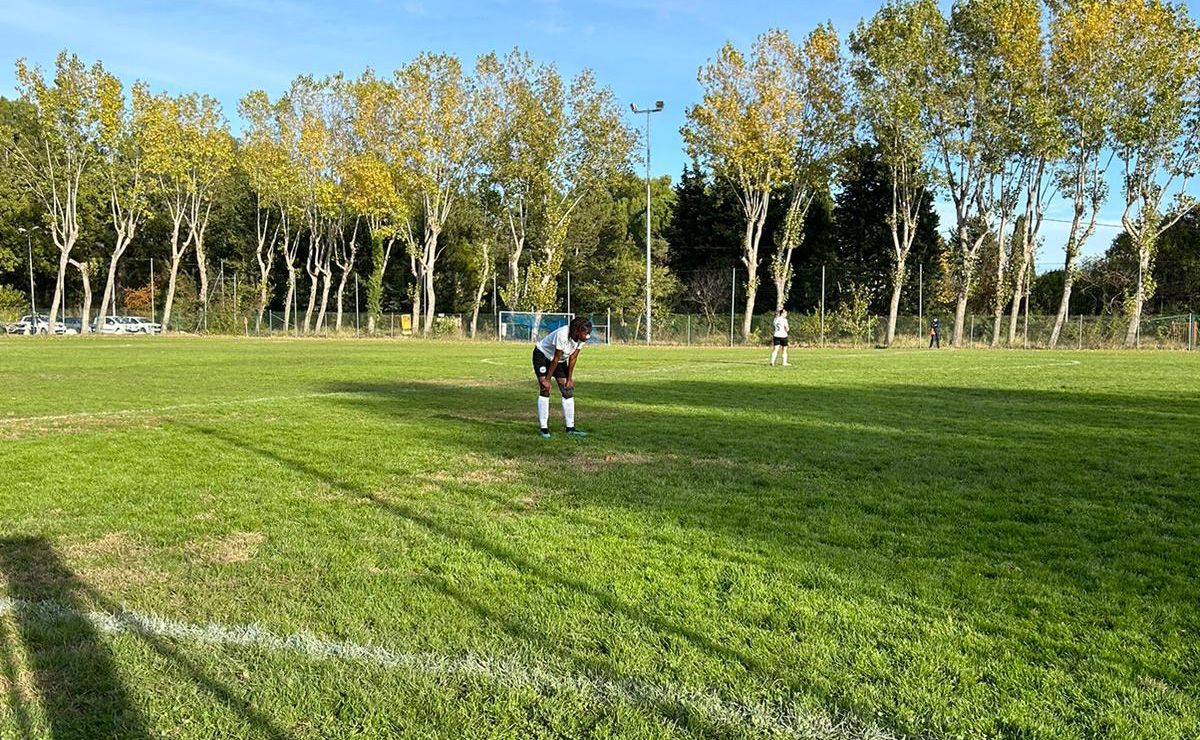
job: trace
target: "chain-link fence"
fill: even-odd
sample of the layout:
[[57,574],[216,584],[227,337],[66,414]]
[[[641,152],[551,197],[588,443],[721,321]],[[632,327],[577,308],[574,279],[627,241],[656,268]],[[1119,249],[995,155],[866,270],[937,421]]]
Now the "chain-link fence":
[[[329,315],[319,330],[312,318],[306,331],[302,314],[297,327],[294,313],[285,327],[282,311],[266,311],[259,326],[255,315],[209,318],[207,331],[198,327],[199,333],[262,336],[324,336],[393,338],[414,337],[461,340],[499,341],[497,315],[479,314],[472,337],[470,314],[438,314],[429,333],[414,331],[411,313],[383,313],[372,332],[368,332],[369,318],[366,313],[343,312],[339,330],[335,315]],[[654,345],[715,346],[767,345],[771,342],[773,313],[753,315],[749,333],[743,332],[743,314],[669,314],[653,315],[651,333]],[[827,347],[878,347],[886,344],[887,316],[854,316],[833,311],[824,315],[789,313],[790,343],[794,346]],[[969,314],[964,320],[962,347],[1048,349],[1056,317],[1047,315],[1020,316],[1014,326],[1006,313],[1002,318],[997,339],[993,342],[994,315]],[[1125,347],[1129,323],[1125,316],[1072,316],[1061,328],[1056,346],[1060,349],[1113,349]],[[1132,343],[1137,347],[1151,349],[1195,350],[1200,342],[1200,316],[1193,314],[1144,317]],[[596,324],[596,335],[603,343],[636,345],[645,343],[645,315],[623,316],[608,312],[587,313]],[[930,317],[898,316],[893,346],[909,347],[930,345]],[[954,317],[940,317],[940,345],[951,346],[954,330]]]

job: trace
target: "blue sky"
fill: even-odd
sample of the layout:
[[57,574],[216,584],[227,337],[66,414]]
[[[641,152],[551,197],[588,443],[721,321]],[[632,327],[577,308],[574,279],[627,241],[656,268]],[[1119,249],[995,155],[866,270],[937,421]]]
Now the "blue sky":
[[[831,20],[843,36],[880,5],[878,0],[844,0],[832,4],[781,1],[719,2],[712,0],[481,0],[470,2],[347,0],[339,3],[314,0],[249,0],[90,2],[75,0],[0,0],[0,95],[13,96],[13,62],[18,56],[48,67],[59,49],[68,48],[89,62],[98,59],[127,82],[137,78],[171,92],[201,91],[217,96],[232,119],[242,94],[257,87],[278,95],[296,74],[358,73],[369,66],[379,70],[392,70],[421,50],[452,52],[469,61],[488,51],[522,47],[539,60],[552,61],[567,75],[589,66],[623,103],[646,105],[662,99],[667,109],[652,118],[652,171],[677,178],[686,161],[679,132],[686,107],[700,98],[695,72],[727,40],[745,49],[760,32],[777,25],[799,38],[819,22]],[[1047,223],[1040,268],[1051,268],[1060,261],[1066,224]],[[1087,252],[1102,252],[1116,230],[1101,228]],[[1119,219],[1118,204],[1111,202],[1103,218],[1111,224]],[[1049,216],[1067,218],[1066,203],[1057,204]],[[952,221],[950,211],[942,206],[944,228]],[[644,118],[630,116],[630,123],[639,125]]]

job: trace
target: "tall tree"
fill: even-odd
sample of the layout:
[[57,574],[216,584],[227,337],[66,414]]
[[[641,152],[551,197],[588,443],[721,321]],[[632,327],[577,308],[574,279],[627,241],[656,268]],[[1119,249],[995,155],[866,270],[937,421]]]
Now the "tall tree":
[[742,323],[743,335],[750,331],[759,280],[760,255],[759,249],[773,191],[791,183],[796,170],[797,123],[803,119],[801,112],[806,102],[792,85],[800,55],[784,30],[771,30],[757,38],[748,57],[728,42],[716,57],[699,70],[698,79],[704,92],[702,101],[687,110],[688,123],[681,130],[691,159],[717,178],[728,181],[738,195],[745,219],[741,259],[747,271],[746,300]]
[[[907,261],[917,235],[921,205],[933,183],[926,159],[931,140],[944,131],[932,126],[930,110],[937,85],[942,84],[951,65],[947,52],[947,31],[945,21],[933,0],[890,1],[869,20],[861,22],[850,38],[854,55],[853,72],[859,93],[861,113],[887,170],[891,188],[891,205],[886,217],[891,232],[893,263],[886,344],[894,340],[899,307],[907,273]],[[976,177],[975,171],[955,172],[947,160],[952,196],[958,211],[963,213],[977,180],[961,183],[962,176]]]
[[85,179],[97,163],[100,123],[98,100],[99,80],[106,74],[98,63],[89,69],[74,55],[63,51],[57,56],[54,77],[48,82],[39,67],[31,67],[22,59],[16,64],[16,77],[21,99],[33,108],[37,125],[33,132],[19,128],[6,132],[3,138],[22,184],[44,210],[44,221],[59,253],[57,274],[48,322],[48,332],[54,333],[62,301],[67,268],[80,233],[81,194],[86,190]]
[[419,270],[424,292],[424,316],[422,331],[427,334],[431,331],[436,310],[435,271],[441,252],[439,238],[457,198],[467,189],[476,170],[481,140],[476,127],[473,82],[463,71],[459,60],[451,55],[422,53],[405,67],[395,72],[394,80],[407,115],[407,126],[400,131],[404,156],[403,166],[410,172],[420,225],[420,235],[409,226],[410,259]]
[[[103,324],[115,296],[116,278],[119,262],[143,223],[151,216],[150,183],[143,170],[143,130],[137,125],[141,118],[141,109],[150,101],[150,94],[143,85],[135,85],[127,102],[120,79],[104,73],[99,80],[98,98],[100,121],[99,143],[101,168],[106,179],[108,208],[114,239],[108,262],[108,269],[97,320],[98,327]],[[87,319],[85,315],[83,331],[87,331]]]
[[[287,133],[284,129],[280,106],[285,101],[272,102],[264,91],[256,90],[246,95],[240,103],[239,111],[248,124],[242,144],[238,151],[239,166],[246,172],[255,200],[255,257],[258,270],[258,299],[255,328],[259,329],[271,295],[271,277],[277,248],[290,243],[290,205],[298,188],[295,171],[289,158]],[[294,275],[290,275],[285,308],[285,332],[294,288]]]
[[193,93],[177,97],[161,94],[145,97],[139,125],[144,134],[143,154],[146,173],[153,178],[157,197],[171,224],[171,266],[162,322],[165,329],[169,326],[182,259],[190,247],[194,247],[200,279],[199,295],[201,310],[207,312],[208,290],[208,268],[205,250],[205,238],[218,186],[231,170],[234,156],[234,142],[215,98]]
[[1052,5],[1050,64],[1051,89],[1058,91],[1056,113],[1064,136],[1065,151],[1055,174],[1060,190],[1072,203],[1071,221],[1064,247],[1065,257],[1061,297],[1049,342],[1051,349],[1056,346],[1070,309],[1072,290],[1078,275],[1077,263],[1080,252],[1094,233],[1099,213],[1108,195],[1106,174],[1113,155],[1109,148],[1116,66],[1119,55],[1115,34],[1115,4],[1081,1]]
[[[894,292],[895,260],[895,240],[890,224],[880,218],[880,213],[889,213],[893,202],[892,168],[884,161],[874,144],[861,144],[851,148],[841,169],[832,211],[831,235],[832,252],[812,265],[812,275],[818,278],[821,265],[827,265],[827,303],[840,303],[849,298],[853,287],[865,292],[872,312],[889,311]],[[918,311],[918,299],[931,297],[930,287],[938,276],[945,246],[939,234],[939,219],[934,207],[933,194],[926,188],[919,203],[910,253],[907,285],[900,304],[902,310],[913,313]],[[920,278],[918,274],[923,274],[926,288],[924,296],[917,296],[913,289]],[[821,298],[814,289],[810,294],[813,306]],[[817,243],[811,232],[816,225],[810,223],[810,242]]]
[[[488,54],[477,62],[477,76],[480,82],[481,128],[487,131],[484,164],[493,209],[508,235],[508,280],[503,297],[509,308],[542,310],[553,309],[557,302],[557,284],[566,254],[566,239],[576,209],[589,194],[611,182],[626,168],[634,141],[633,135],[622,122],[612,91],[598,85],[592,73],[586,69],[566,85],[553,65],[537,65],[525,54],[515,50],[503,58]],[[520,273],[522,256],[532,235],[537,238],[536,252],[523,277]]]
[[[959,168],[979,167],[981,183],[992,177],[999,197],[990,203],[987,191],[979,215],[984,223],[989,216],[998,224],[993,239],[995,249],[992,346],[999,345],[1005,306],[1011,303],[1010,330],[1014,333],[1017,311],[1027,293],[1027,278],[1045,209],[1057,191],[1047,167],[1061,155],[1062,135],[1055,113],[1054,94],[1049,78],[1040,0],[961,0],[953,6],[950,28],[951,47],[959,73],[952,76],[960,85],[954,92],[972,101],[969,108],[959,108],[960,115],[974,115],[968,129],[948,142],[959,148],[964,141],[978,149],[976,161],[960,158]],[[1021,224],[1010,239],[1004,234],[1008,222]],[[1023,215],[1015,219],[1013,212],[1024,195]],[[960,297],[964,286],[961,281],[971,275],[968,269],[960,273]],[[960,252],[960,262],[967,260],[966,252]]]
[[801,246],[807,214],[815,198],[829,189],[835,163],[853,135],[853,127],[849,96],[849,84],[837,34],[831,24],[825,24],[814,29],[795,52],[799,57],[790,64],[791,77],[787,85],[801,100],[793,125],[796,135],[790,200],[784,221],[781,240],[771,260],[771,273],[776,289],[776,312],[783,309],[789,295],[793,276],[793,253]]
[[368,334],[373,334],[381,318],[384,279],[392,250],[403,224],[407,224],[410,214],[403,162],[402,141],[392,133],[403,129],[404,114],[397,88],[368,70],[351,86],[347,152],[343,164],[348,204],[352,212],[365,218],[369,241],[371,272],[367,280]]
[[[1153,292],[1153,269],[1158,237],[1197,205],[1195,200],[1185,196],[1187,184],[1195,171],[1197,150],[1200,146],[1200,32],[1187,14],[1186,5],[1152,0],[1120,0],[1114,26],[1121,57],[1116,78],[1118,94],[1114,101],[1113,144],[1122,167],[1124,198],[1122,224],[1134,245],[1137,257],[1138,278],[1129,301],[1129,321],[1124,344],[1131,347],[1137,342],[1144,302]],[[1174,203],[1167,199],[1174,184],[1179,183]]]

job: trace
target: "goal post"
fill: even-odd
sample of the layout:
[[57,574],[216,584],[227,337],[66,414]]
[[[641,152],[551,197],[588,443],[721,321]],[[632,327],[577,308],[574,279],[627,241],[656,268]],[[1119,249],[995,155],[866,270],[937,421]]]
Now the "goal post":
[[499,315],[498,328],[498,338],[502,341],[517,341],[531,343],[538,341],[548,334],[569,323],[575,314],[570,313],[535,312],[501,311]]
[[[497,337],[500,341],[516,341],[528,343],[537,342],[548,334],[567,324],[575,317],[574,313],[503,311],[498,316]],[[591,344],[610,344],[610,321],[607,314],[598,315],[594,314],[587,317],[593,322]]]

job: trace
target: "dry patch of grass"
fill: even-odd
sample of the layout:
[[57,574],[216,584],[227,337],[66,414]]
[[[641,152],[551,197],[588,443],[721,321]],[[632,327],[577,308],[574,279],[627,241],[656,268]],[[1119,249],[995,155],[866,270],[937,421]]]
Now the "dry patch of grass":
[[246,562],[254,558],[265,541],[265,536],[258,532],[236,532],[214,537],[207,537],[189,542],[184,548],[190,560],[205,564],[226,564]]
[[51,417],[38,417],[7,419],[0,419],[0,440],[11,441],[48,435],[69,435],[107,431],[134,429],[149,429],[163,426],[165,416],[132,413],[102,414],[96,415],[84,415],[55,418]]

